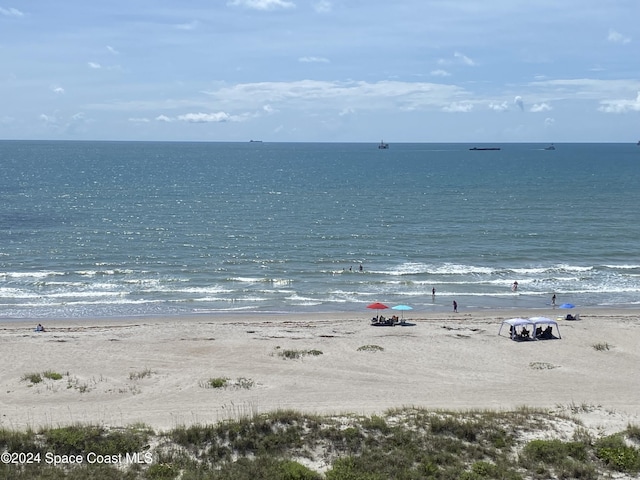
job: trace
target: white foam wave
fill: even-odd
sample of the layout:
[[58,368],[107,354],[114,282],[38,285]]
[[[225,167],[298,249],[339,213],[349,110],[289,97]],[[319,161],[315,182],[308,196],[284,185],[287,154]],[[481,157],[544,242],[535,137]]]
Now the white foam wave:
[[220,286],[202,287],[173,288],[167,286],[159,286],[153,289],[147,289],[143,291],[148,292],[168,293],[185,294],[212,294],[233,293],[233,289],[224,288]]
[[255,310],[255,306],[238,306],[240,307],[218,308],[212,309],[198,308],[194,308],[192,312],[199,313],[220,313],[240,311],[248,311]]
[[0,276],[7,278],[27,278],[40,279],[48,277],[57,276],[62,276],[66,274],[64,272],[52,271],[37,271],[33,272],[0,272]]
[[128,294],[125,292],[101,291],[70,291],[68,292],[52,293],[44,297],[48,299],[63,298],[85,298],[98,297],[110,297],[123,296]]
[[268,281],[268,280],[264,278],[254,277],[233,277],[229,279],[231,281],[245,283],[260,283]]
[[26,290],[4,287],[6,288],[0,288],[0,297],[5,298],[15,299],[28,298],[38,298],[42,296],[36,292],[24,291]]

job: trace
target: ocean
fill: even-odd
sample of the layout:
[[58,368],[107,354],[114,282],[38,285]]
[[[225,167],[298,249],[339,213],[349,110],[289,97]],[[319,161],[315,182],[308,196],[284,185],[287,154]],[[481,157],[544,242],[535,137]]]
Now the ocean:
[[558,303],[622,308],[640,305],[640,148],[633,144],[558,144],[552,152],[540,144],[502,144],[497,151],[471,151],[466,144],[391,144],[388,150],[377,149],[377,144],[114,142],[0,141],[0,319],[72,318],[246,313],[349,312],[368,318],[367,304],[410,305],[414,316],[422,312],[450,311],[454,299],[460,309],[511,309],[548,308],[554,293]]

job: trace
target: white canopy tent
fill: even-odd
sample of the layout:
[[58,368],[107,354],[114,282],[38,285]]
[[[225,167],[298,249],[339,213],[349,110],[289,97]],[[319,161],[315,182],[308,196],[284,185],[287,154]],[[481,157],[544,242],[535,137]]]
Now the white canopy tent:
[[[553,335],[552,330],[554,326],[557,333],[557,338],[560,339],[561,337],[559,331],[558,324],[556,321],[546,317],[532,317],[528,319],[534,323],[534,332],[536,332],[536,339],[543,338],[543,339],[556,338]],[[542,328],[542,326],[546,326],[544,331],[543,329],[541,333],[538,333],[538,328]],[[547,327],[550,330],[546,330]]]
[[533,333],[533,322],[527,319],[521,318],[512,318],[514,319],[504,320],[502,323],[499,330],[498,335],[500,335],[503,327],[507,324],[509,327],[510,337],[512,340],[528,338],[526,332]]
[[[509,328],[510,338],[513,340],[533,340],[542,339],[561,338],[559,332],[557,321],[544,317],[533,317],[529,319],[516,318],[505,320],[501,324],[498,335],[500,335],[503,327],[508,324]],[[554,326],[557,333],[557,338],[552,334]]]

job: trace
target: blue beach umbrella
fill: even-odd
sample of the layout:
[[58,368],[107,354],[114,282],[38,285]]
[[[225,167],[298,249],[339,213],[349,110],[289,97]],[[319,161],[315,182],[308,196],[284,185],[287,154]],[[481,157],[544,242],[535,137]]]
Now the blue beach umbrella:
[[401,311],[402,319],[402,321],[404,321],[404,317],[403,315],[404,311],[408,311],[414,309],[410,306],[406,305],[395,305],[397,306],[393,306],[392,309]]
[[561,304],[559,308],[568,309],[570,309],[575,307],[575,305],[570,303],[563,303],[565,304]]

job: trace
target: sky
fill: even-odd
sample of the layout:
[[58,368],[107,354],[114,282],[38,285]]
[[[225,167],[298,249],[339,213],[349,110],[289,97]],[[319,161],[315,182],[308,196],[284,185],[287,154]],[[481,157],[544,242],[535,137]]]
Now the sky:
[[117,140],[319,142],[575,142],[637,142],[640,138],[640,0],[128,0],[91,1],[85,0],[0,0],[0,139]]

